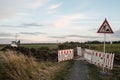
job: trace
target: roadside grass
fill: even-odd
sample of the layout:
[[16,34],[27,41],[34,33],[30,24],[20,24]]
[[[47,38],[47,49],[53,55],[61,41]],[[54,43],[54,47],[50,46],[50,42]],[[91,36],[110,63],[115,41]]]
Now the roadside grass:
[[[39,67],[39,66],[37,62],[35,62],[34,58],[29,58],[21,54],[14,54],[14,53],[9,51],[9,53],[2,55],[1,54],[0,61],[0,80],[7,80],[5,79],[14,80],[30,80],[30,79],[34,80],[38,80],[38,79],[42,74],[43,76],[43,72]],[[43,80],[42,76],[40,79]]]
[[[55,77],[55,73],[60,72],[66,67],[68,62],[57,63],[53,62],[44,62],[46,61],[41,62],[37,62],[35,58],[25,56],[22,54],[16,54],[15,52],[9,51],[9,52],[4,54],[0,56],[0,80],[51,80]],[[56,80],[60,80],[58,79],[53,79]]]
[[100,69],[96,67],[96,66],[92,64],[88,64],[89,72],[89,80],[102,80],[99,75],[99,71]]
[[2,52],[4,51],[0,51],[0,54],[4,53]]
[[3,53],[3,51],[0,51],[0,57]]
[[113,70],[105,69],[106,75],[102,76],[100,73],[102,70],[103,69],[92,64],[88,64],[89,70],[89,80],[120,80],[120,68],[118,72],[118,67],[117,69],[113,68]]
[[43,47],[47,47],[51,49],[55,49],[59,47],[58,46],[57,44],[21,44],[21,46],[28,48],[36,48],[37,49]]
[[74,60],[69,60],[71,61],[60,62],[65,64],[64,67],[60,68],[62,69],[60,70],[59,71],[55,73],[53,80],[67,80],[67,76],[70,68],[73,66],[74,62]]
[[118,68],[113,68],[112,72],[113,74],[113,80],[120,80],[120,67]]

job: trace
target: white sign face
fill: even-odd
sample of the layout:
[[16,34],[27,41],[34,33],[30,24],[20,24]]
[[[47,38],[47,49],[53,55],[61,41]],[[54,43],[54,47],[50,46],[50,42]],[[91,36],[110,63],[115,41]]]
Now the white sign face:
[[105,22],[103,26],[100,30],[100,32],[110,32],[110,29],[106,23]]
[[98,33],[113,33],[113,32],[107,20],[105,18],[105,20],[97,32]]
[[74,55],[74,50],[73,49],[69,49],[67,50],[58,50],[58,62],[64,61],[68,60],[73,59]]

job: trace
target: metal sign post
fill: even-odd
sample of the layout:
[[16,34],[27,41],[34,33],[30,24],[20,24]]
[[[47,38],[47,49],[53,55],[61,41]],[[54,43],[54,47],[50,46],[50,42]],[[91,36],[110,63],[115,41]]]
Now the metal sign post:
[[[106,37],[106,33],[104,33],[104,49],[103,50],[105,55],[105,50],[106,46],[105,48]],[[103,73],[104,71],[104,61],[105,59],[103,57]]]
[[[98,33],[104,33],[104,47],[103,48],[104,54],[105,55],[105,46],[106,38],[106,34],[113,34],[112,28],[110,26],[106,18],[105,20],[100,27],[97,32]],[[104,56],[103,61],[103,74],[105,70],[104,71],[105,64],[104,66],[105,57],[106,56]]]

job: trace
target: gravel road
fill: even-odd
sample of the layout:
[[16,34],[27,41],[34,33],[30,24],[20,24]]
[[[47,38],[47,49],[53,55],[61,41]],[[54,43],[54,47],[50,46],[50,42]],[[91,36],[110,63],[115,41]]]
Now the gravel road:
[[88,80],[89,76],[88,75],[88,70],[87,63],[84,61],[80,59],[82,58],[80,58],[76,60],[68,75],[68,80]]

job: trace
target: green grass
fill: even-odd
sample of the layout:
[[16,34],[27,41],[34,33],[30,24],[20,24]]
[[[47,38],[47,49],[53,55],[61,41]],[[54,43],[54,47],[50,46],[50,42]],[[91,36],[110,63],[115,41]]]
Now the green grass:
[[[88,64],[89,70],[89,80],[114,80],[114,79],[113,75],[111,71],[107,69],[105,69],[105,71],[107,75],[103,76],[99,73],[103,71],[102,68],[96,66],[92,64]],[[120,80],[118,79],[117,79],[115,80]]]
[[57,44],[21,44],[21,46],[29,48],[36,48],[47,47],[51,49],[55,49],[59,47],[58,46]]
[[69,70],[72,66],[74,64],[74,60],[72,60],[64,62],[64,67],[60,68],[62,69],[60,70],[59,71],[55,73],[53,80],[67,80],[67,75],[69,71]]
[[120,80],[120,68],[115,68],[112,70],[113,76],[113,80]]
[[[106,52],[119,54],[120,52],[120,44],[106,44]],[[103,51],[103,44],[86,44],[88,45],[90,49],[100,51],[104,52]]]
[[89,80],[102,80],[99,75],[99,69],[95,66],[91,64],[88,64],[89,68]]

